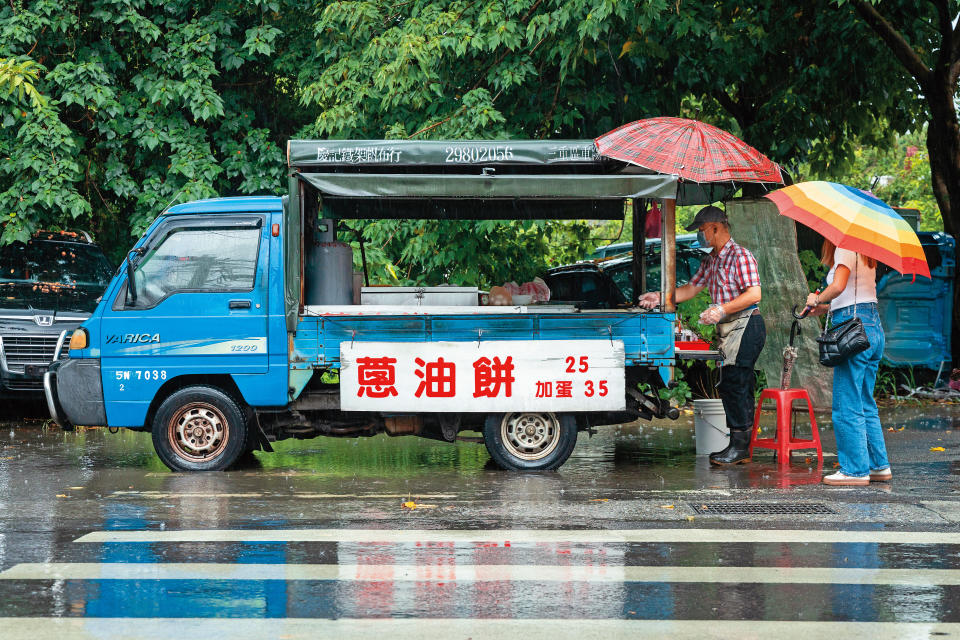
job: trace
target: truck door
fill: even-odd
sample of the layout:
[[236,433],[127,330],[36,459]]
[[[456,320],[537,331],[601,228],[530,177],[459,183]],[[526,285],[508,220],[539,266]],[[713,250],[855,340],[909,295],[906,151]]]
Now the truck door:
[[[170,216],[149,238],[135,267],[135,296],[128,291],[129,282],[119,290],[111,310],[102,317],[102,369],[109,424],[123,425],[126,421],[119,415],[111,416],[110,406],[124,414],[122,404],[147,405],[161,384],[179,375],[266,373],[268,367],[266,266],[269,262],[269,243],[264,235],[264,218],[259,215]],[[129,406],[131,415],[140,414],[144,407]]]

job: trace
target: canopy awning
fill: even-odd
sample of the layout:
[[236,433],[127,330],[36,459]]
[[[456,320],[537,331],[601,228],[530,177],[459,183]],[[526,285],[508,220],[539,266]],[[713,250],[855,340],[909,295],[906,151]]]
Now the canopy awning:
[[288,165],[293,168],[351,167],[356,168],[381,166],[408,167],[431,165],[450,168],[476,166],[517,165],[587,165],[597,167],[621,164],[599,156],[593,140],[459,140],[441,141],[385,140],[289,140],[288,145]]
[[648,175],[638,176],[610,175],[516,175],[393,174],[328,173],[297,173],[298,178],[315,188],[320,194],[325,216],[348,219],[623,219],[625,199],[640,198],[662,199],[676,197],[677,182],[673,176]]
[[659,199],[676,197],[677,180],[674,176],[656,175],[501,175],[410,174],[313,173],[299,173],[299,178],[310,184],[327,197],[356,198],[528,199],[565,200],[579,200],[645,198]]

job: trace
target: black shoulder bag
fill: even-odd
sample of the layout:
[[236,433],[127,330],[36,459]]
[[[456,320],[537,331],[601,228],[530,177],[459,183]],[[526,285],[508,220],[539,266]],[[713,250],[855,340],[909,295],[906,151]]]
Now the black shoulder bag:
[[855,300],[853,317],[838,324],[831,325],[829,320],[825,324],[824,331],[817,339],[819,350],[819,361],[821,365],[828,367],[835,367],[844,362],[851,357],[868,349],[870,345],[860,318],[856,316],[856,294],[858,283],[858,271],[860,256],[856,254],[857,270],[854,283]]

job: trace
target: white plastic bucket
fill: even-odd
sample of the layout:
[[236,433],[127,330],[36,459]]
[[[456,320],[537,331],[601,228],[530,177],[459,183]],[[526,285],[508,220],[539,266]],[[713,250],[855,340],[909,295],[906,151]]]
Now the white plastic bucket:
[[694,419],[696,450],[696,455],[707,455],[724,449],[729,443],[729,431],[726,424],[726,419],[722,401],[718,399],[703,399],[694,401]]

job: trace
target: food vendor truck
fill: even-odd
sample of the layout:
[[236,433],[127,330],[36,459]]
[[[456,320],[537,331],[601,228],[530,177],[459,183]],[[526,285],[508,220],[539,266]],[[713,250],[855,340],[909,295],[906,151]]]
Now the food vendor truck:
[[[281,197],[232,197],[181,203],[162,212],[132,249],[93,314],[70,338],[68,359],[52,364],[43,381],[51,414],[61,426],[97,425],[151,431],[156,453],[169,468],[180,471],[222,470],[253,449],[271,451],[274,440],[323,436],[414,435],[453,442],[461,430],[479,431],[495,463],[509,470],[557,469],[571,454],[579,432],[596,426],[678,414],[657,392],[671,382],[675,357],[673,240],[675,203],[716,200],[698,187],[596,156],[593,141],[323,141],[288,142],[289,192]],[[576,305],[533,303],[492,306],[479,290],[462,287],[357,287],[351,246],[337,240],[340,221],[387,219],[621,219],[632,208],[635,228],[642,230],[645,206],[659,200],[664,214],[663,307],[650,312],[632,306],[603,310],[578,309]],[[641,258],[634,263],[635,291],[642,291],[643,267]],[[643,256],[643,234],[634,238],[636,256]]]

